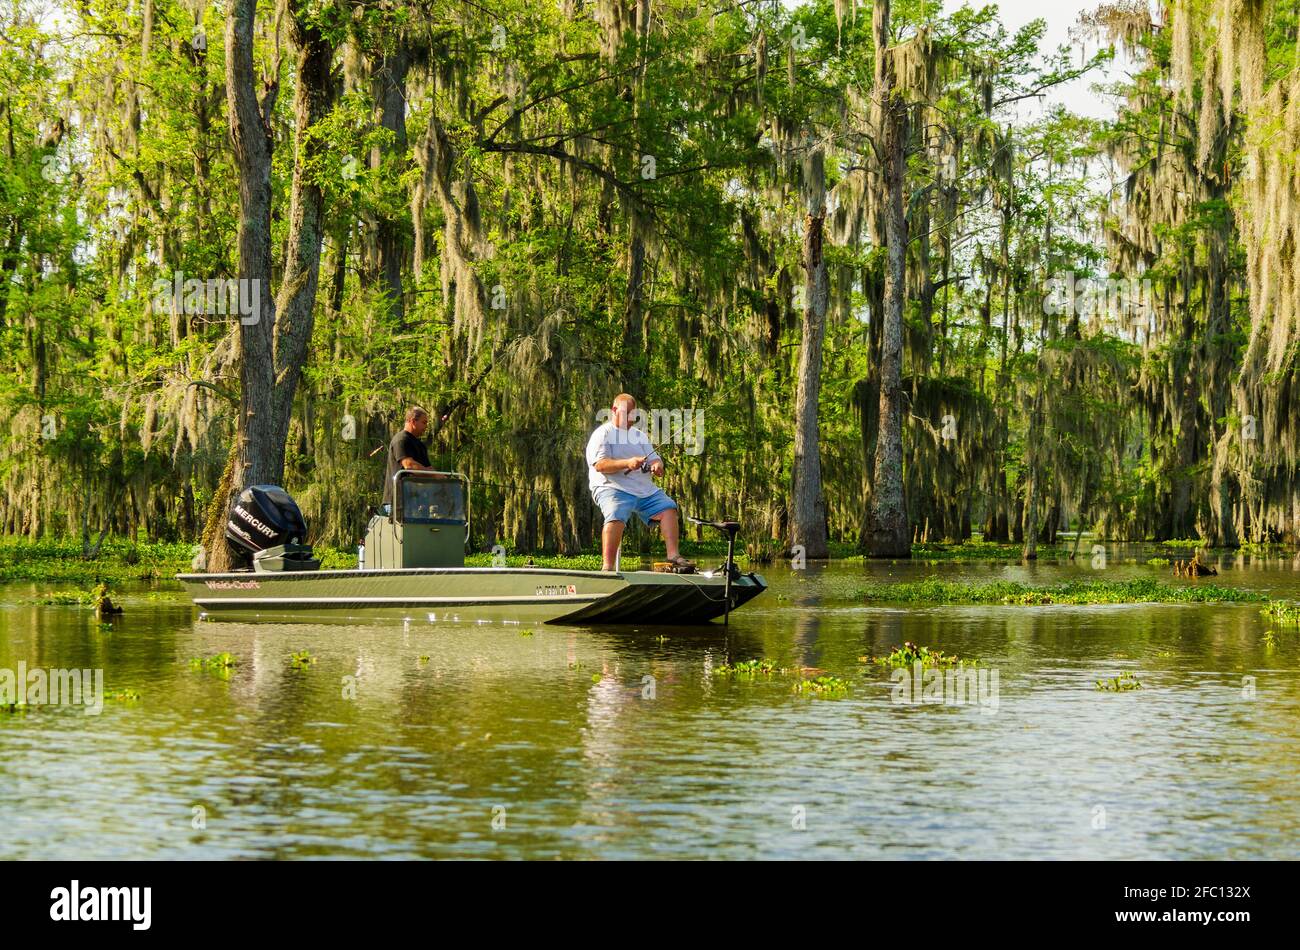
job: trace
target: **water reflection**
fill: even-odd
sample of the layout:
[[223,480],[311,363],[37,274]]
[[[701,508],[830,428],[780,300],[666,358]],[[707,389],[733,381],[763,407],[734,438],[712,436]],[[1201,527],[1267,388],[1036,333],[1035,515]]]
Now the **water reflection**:
[[[103,667],[108,689],[137,689],[139,702],[109,702],[99,718],[53,707],[0,715],[0,809],[4,857],[181,857],[424,856],[589,857],[1006,857],[1169,858],[1290,857],[1300,821],[1293,790],[1300,767],[1300,665],[1294,632],[1268,643],[1254,606],[866,607],[852,596],[864,581],[939,576],[969,583],[1001,577],[1048,581],[1094,573],[1084,565],[834,565],[799,574],[768,570],[773,590],[732,617],[730,628],[519,628],[409,625],[256,625],[197,622],[186,604],[129,594],[126,615],[107,633],[77,608],[37,606],[24,588],[12,588],[0,616],[0,666]],[[975,658],[999,671],[1000,702],[993,716],[974,706],[893,704],[889,676],[860,658],[883,654],[907,640]],[[831,702],[794,695],[791,676],[726,679],[711,672],[721,662],[757,657],[838,676],[852,683],[849,697]],[[1220,560],[1220,581],[1300,597],[1292,560]],[[191,669],[190,659],[224,652],[240,659],[228,675]],[[1145,688],[1127,693],[1098,692],[1094,682],[1131,670]],[[1107,577],[1151,576],[1116,553]],[[288,661],[300,649],[316,657],[305,670]]]

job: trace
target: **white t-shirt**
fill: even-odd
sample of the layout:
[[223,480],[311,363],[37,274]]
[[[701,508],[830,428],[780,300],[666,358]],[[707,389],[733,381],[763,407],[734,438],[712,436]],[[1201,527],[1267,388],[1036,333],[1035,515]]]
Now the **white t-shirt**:
[[598,460],[610,458],[617,459],[644,455],[652,459],[660,457],[644,431],[634,426],[621,430],[610,420],[598,427],[592,434],[586,447],[586,457],[589,467],[589,487],[593,492],[601,486],[610,486],[638,497],[648,497],[657,491],[658,487],[649,473],[638,471],[607,474],[596,471],[595,464]]

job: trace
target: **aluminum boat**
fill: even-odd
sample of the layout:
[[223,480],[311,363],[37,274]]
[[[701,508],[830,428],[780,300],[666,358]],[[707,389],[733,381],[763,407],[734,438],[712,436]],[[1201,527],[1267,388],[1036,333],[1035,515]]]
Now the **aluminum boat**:
[[357,570],[320,570],[304,540],[306,529],[296,503],[280,488],[258,485],[243,492],[232,509],[225,534],[234,549],[251,561],[251,569],[224,573],[178,574],[204,620],[309,621],[387,616],[441,623],[568,624],[701,624],[727,615],[767,588],[762,575],[738,571],[733,557],[737,523],[689,520],[718,529],[728,538],[728,558],[718,569],[691,574],[641,570],[612,572],[528,567],[464,567],[464,554],[468,533],[468,480],[458,473],[405,470],[394,475],[394,503],[371,516]]

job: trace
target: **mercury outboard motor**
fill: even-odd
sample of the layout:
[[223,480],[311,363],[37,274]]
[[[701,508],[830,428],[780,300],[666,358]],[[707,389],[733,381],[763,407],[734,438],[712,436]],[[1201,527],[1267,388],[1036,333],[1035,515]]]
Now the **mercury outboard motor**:
[[307,571],[319,569],[319,560],[312,558],[312,547],[304,543],[306,528],[300,509],[289,494],[278,486],[260,485],[247,488],[239,496],[232,508],[225,530],[225,536],[241,565],[246,569],[250,562],[256,572]]

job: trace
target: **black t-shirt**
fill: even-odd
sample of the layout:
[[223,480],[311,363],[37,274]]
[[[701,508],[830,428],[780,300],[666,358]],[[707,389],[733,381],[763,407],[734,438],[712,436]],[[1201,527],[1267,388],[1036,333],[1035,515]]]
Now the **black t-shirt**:
[[393,476],[404,467],[401,463],[403,459],[410,458],[421,465],[430,466],[430,461],[427,449],[423,441],[403,429],[396,433],[389,445],[383,499],[384,504],[393,504]]

